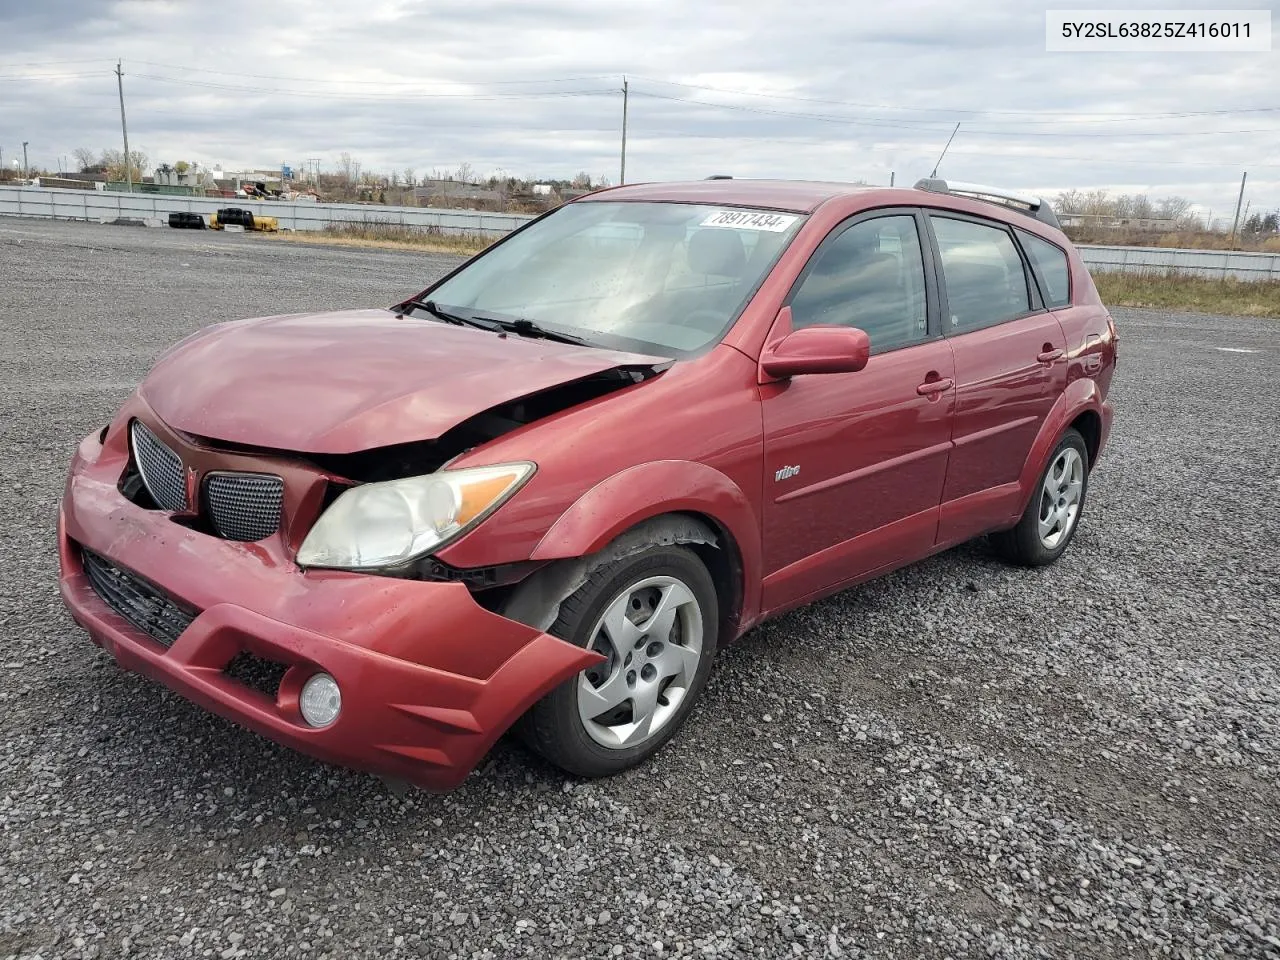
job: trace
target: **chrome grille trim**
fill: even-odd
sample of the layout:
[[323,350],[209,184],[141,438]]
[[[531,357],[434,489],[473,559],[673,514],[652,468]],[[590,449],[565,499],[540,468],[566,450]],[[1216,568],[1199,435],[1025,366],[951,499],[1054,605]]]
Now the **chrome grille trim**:
[[226,539],[246,542],[261,540],[275,533],[280,526],[284,485],[281,476],[242,472],[215,472],[207,475],[204,484],[204,499],[210,521],[218,535]]
[[158,506],[169,511],[186,511],[188,506],[182,458],[161,441],[141,421],[133,420],[130,426],[131,446],[136,467],[147,491]]
[[82,563],[86,576],[95,592],[110,608],[136,628],[167,647],[172,645],[195,618],[196,614],[180,606],[163,593],[126,570],[116,566],[110,561],[86,549],[81,549]]

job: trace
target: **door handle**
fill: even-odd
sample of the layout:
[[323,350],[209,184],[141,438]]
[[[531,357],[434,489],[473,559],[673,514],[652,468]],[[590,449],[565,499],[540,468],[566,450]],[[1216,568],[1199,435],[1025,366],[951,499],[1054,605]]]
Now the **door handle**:
[[1049,364],[1063,356],[1064,350],[1055,348],[1043,351],[1038,354],[1038,362]]
[[931,399],[948,390],[954,385],[954,380],[950,378],[937,379],[939,380],[928,381],[917,386],[917,393],[922,396],[929,396]]

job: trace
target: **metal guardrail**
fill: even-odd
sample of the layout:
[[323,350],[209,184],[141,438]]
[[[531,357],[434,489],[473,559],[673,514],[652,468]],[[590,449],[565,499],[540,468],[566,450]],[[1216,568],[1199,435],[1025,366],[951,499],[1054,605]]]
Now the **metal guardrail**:
[[1231,277],[1245,281],[1280,280],[1280,254],[1175,248],[1093,245],[1075,245],[1090,272],[1161,273],[1171,271],[1217,279]]
[[104,221],[109,222],[119,219],[158,220],[166,224],[170,212],[193,212],[208,216],[222,208],[235,207],[252,211],[255,215],[276,217],[281,228],[302,231],[323,229],[330,224],[387,223],[421,228],[436,227],[445,232],[503,235],[533,219],[531,215],[430,208],[356,204],[250,200],[22,187],[0,187],[0,215],[66,220]]
[[[69,220],[112,221],[122,218],[167,221],[169,212],[193,212],[208,216],[220,208],[235,207],[251,210],[256,215],[277,217],[281,228],[301,231],[322,229],[331,224],[387,223],[415,227],[435,227],[450,233],[477,233],[500,236],[526,223],[533,216],[444,209],[357,204],[242,200],[20,187],[0,187],[0,215]],[[1128,246],[1076,245],[1087,267],[1094,272],[1162,273],[1171,270],[1212,278],[1232,277],[1247,281],[1280,280],[1280,254]]]

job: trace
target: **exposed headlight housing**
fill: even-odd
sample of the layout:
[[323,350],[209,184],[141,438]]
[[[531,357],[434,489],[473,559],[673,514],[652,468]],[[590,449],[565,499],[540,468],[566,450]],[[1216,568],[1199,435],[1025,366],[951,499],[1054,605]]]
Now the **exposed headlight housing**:
[[429,475],[360,485],[343,492],[317,521],[298,550],[297,563],[302,566],[357,570],[395,567],[432,552],[478,524],[517,491],[536,469],[529,461],[508,464],[441,471]]

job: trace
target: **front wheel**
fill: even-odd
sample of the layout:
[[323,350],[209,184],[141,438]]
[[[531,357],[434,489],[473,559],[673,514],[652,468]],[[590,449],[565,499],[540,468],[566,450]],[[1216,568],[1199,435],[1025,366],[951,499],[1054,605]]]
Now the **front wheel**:
[[1084,507],[1089,475],[1089,460],[1088,449],[1081,434],[1073,428],[1065,432],[1057,445],[1022,517],[1013,529],[994,535],[991,540],[999,553],[1009,562],[1025,566],[1043,566],[1053,562],[1063,553],[1075,534]]
[[573,774],[591,777],[613,774],[639,764],[665,744],[683,724],[705,682],[716,647],[718,622],[716,593],[712,578],[694,552],[683,546],[656,545],[594,571],[577,591],[563,601],[557,619],[547,632],[601,654],[602,660],[561,685],[532,708],[518,729],[524,741],[550,761]]

